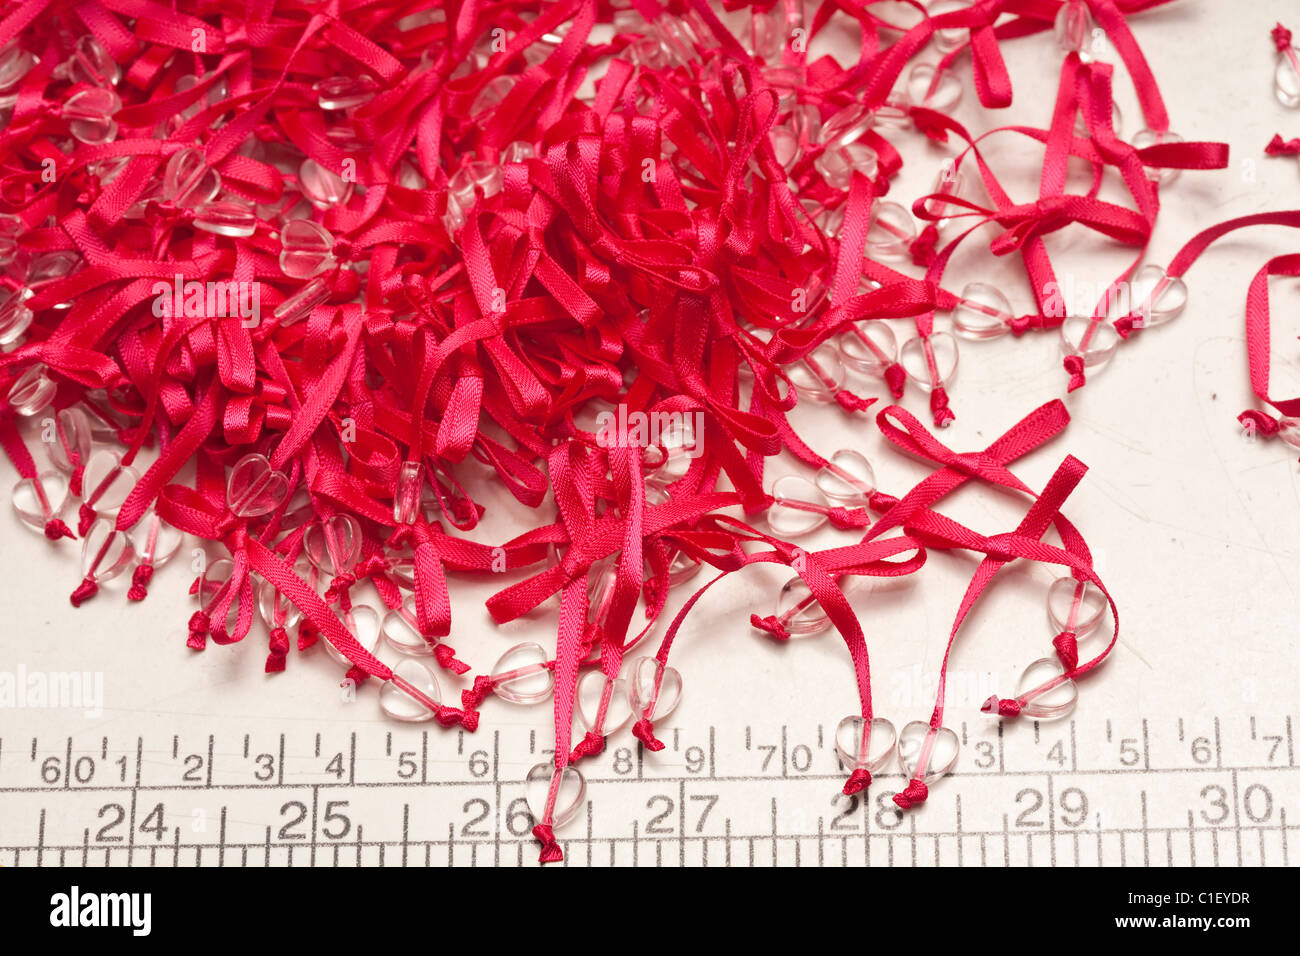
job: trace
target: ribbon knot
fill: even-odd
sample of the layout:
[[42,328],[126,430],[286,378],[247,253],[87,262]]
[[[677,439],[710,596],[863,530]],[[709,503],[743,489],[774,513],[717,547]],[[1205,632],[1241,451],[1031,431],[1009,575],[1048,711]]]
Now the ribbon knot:
[[844,795],[851,796],[864,790],[871,784],[871,775],[865,768],[856,768],[852,772],[844,784],[842,791]]
[[985,701],[981,708],[981,712],[988,714],[996,714],[1003,717],[1013,718],[1019,715],[1021,711],[1021,703],[1014,699],[999,699],[995,694]]
[[902,791],[894,795],[893,800],[900,809],[907,810],[924,802],[928,797],[928,788],[923,781],[913,778]]

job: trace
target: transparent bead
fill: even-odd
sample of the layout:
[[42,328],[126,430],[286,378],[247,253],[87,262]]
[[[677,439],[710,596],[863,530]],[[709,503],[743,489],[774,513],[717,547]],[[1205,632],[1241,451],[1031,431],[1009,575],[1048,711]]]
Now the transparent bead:
[[416,656],[428,656],[432,654],[434,645],[425,639],[419,628],[415,597],[412,595],[407,597],[401,607],[391,609],[385,614],[381,627],[381,633],[384,640],[389,646],[400,653]]
[[507,145],[502,151],[501,158],[502,165],[525,163],[536,156],[536,151],[532,143],[524,141],[516,141]]
[[1089,636],[1097,629],[1107,605],[1105,597],[1100,590],[1088,582],[1081,582],[1070,576],[1058,578],[1049,588],[1047,598],[1048,617],[1054,633],[1069,631],[1081,640]]
[[461,209],[468,209],[474,205],[480,195],[484,198],[489,198],[500,192],[503,182],[503,175],[500,166],[484,162],[469,162],[449,179],[448,189],[451,197],[455,198]]
[[84,537],[82,553],[82,576],[97,583],[102,583],[118,576],[131,565],[135,557],[133,549],[125,533],[116,529],[111,521],[100,518],[92,524]]
[[679,419],[673,419],[660,432],[658,445],[648,446],[646,450],[646,465],[649,479],[662,486],[671,485],[686,475],[693,460],[699,457],[702,450],[692,422],[689,417],[684,416]]
[[[1154,131],[1147,129],[1143,129],[1134,134],[1131,144],[1134,148],[1140,150],[1151,146],[1167,144],[1174,144],[1183,142],[1183,138],[1177,134],[1166,131]],[[1145,167],[1144,171],[1148,179],[1160,185],[1168,185],[1176,179],[1180,172],[1178,168],[1156,167]]]
[[915,223],[908,209],[894,202],[878,202],[874,205],[872,220],[867,232],[866,245],[868,253],[876,257],[900,259],[909,257],[911,244],[916,237],[917,232]]
[[576,817],[586,796],[586,785],[584,777],[576,767],[569,765],[558,772],[552,763],[544,762],[536,765],[530,769],[525,780],[525,795],[527,804],[535,822],[539,824],[547,818],[546,809],[549,803],[551,807],[550,819],[552,828],[560,828]]
[[865,375],[882,375],[887,367],[897,360],[897,342],[893,331],[888,324],[882,321],[861,321],[839,338],[838,345],[843,361],[850,368]]
[[1074,709],[1078,696],[1078,688],[1073,680],[1065,676],[1062,664],[1055,658],[1044,658],[1031,663],[1026,669],[1017,685],[1016,696],[1021,704],[1021,713],[1040,720],[1060,719],[1069,715]]
[[936,228],[943,229],[948,223],[953,213],[962,211],[962,207],[954,205],[942,197],[960,197],[964,195],[966,181],[964,176],[952,162],[946,162],[940,169],[931,191],[932,197],[925,201],[924,209],[933,218]]
[[785,37],[783,21],[778,10],[774,8],[766,11],[750,8],[750,19],[746,47],[755,56],[767,62],[780,62]]
[[1158,326],[1176,318],[1186,305],[1188,293],[1186,285],[1181,278],[1168,276],[1164,268],[1156,264],[1148,264],[1137,271],[1131,282],[1131,308],[1133,313],[1141,317],[1141,325],[1145,327]]
[[845,507],[863,507],[876,488],[874,472],[868,460],[860,452],[850,449],[842,449],[835,452],[819,470],[815,479],[816,488],[833,504]]
[[193,208],[215,199],[221,188],[221,177],[217,170],[209,165],[202,150],[192,147],[178,151],[170,157],[164,169],[162,197],[180,206]]
[[259,517],[270,513],[280,506],[289,492],[289,482],[286,476],[272,467],[268,459],[258,453],[252,453],[240,459],[232,469],[227,482],[227,506],[236,517],[247,518]]
[[1300,449],[1300,418],[1292,417],[1281,417],[1278,422],[1279,426],[1278,437],[1293,448]]
[[90,35],[83,35],[76,40],[72,56],[56,71],[73,84],[83,83],[101,87],[110,87],[118,84],[121,77],[121,69],[112,57],[96,38]]
[[362,105],[373,99],[379,86],[370,76],[362,75],[357,77],[335,76],[317,82],[313,88],[317,95],[318,104],[322,110],[348,110]]
[[831,625],[830,619],[820,602],[816,600],[806,582],[796,574],[784,584],[778,598],[776,615],[778,619],[792,637],[809,637],[826,631]]
[[333,254],[334,236],[324,227],[308,219],[292,219],[285,223],[280,234],[281,250],[279,261],[281,271],[290,278],[307,280],[334,267],[337,263]]
[[[53,419],[54,432],[53,439],[48,445],[49,456],[52,464],[62,472],[70,474],[78,467],[88,461],[91,449],[91,428],[89,420],[84,410],[76,406],[71,406],[59,411]],[[76,465],[71,459],[74,454],[77,459]]]
[[632,711],[628,696],[626,680],[620,679],[611,680],[600,670],[589,670],[579,679],[576,692],[575,711],[581,729],[600,733],[605,736],[616,734],[632,721]]
[[777,162],[787,171],[793,168],[801,154],[801,146],[797,135],[794,130],[786,126],[778,126],[773,128],[769,134],[769,139]]
[[[22,220],[13,215],[0,213],[0,266],[6,265],[14,259],[19,247],[19,240],[25,230]],[[4,64],[0,64],[1,69]]]
[[634,716],[638,719],[646,719],[653,723],[668,717],[679,703],[682,689],[682,678],[677,670],[663,664],[655,657],[640,657],[633,665],[630,672],[628,693]]
[[57,387],[47,374],[48,368],[42,363],[35,363],[15,379],[8,392],[7,399],[14,412],[22,416],[34,416],[45,410],[53,399]]
[[12,501],[16,513],[25,524],[37,531],[43,533],[48,522],[61,516],[66,505],[69,492],[68,478],[59,472],[48,471],[31,478],[22,479],[13,486]]
[[404,461],[400,467],[394,499],[394,519],[397,524],[411,524],[420,516],[421,494],[423,483],[423,468],[419,461]]
[[[73,273],[81,263],[81,257],[76,253],[65,249],[36,256],[28,267],[27,285],[33,289],[64,278]],[[68,308],[70,303],[53,306],[53,308]]]
[[802,359],[795,362],[786,368],[786,374],[801,400],[823,403],[834,402],[836,394],[843,388],[845,375],[839,352],[831,343],[823,343]]
[[322,210],[346,203],[353,190],[353,184],[311,159],[305,159],[299,167],[298,176],[299,187],[305,198],[315,207]]
[[878,171],[878,157],[875,151],[863,143],[855,142],[840,146],[828,147],[814,162],[814,167],[830,187],[837,189],[846,189],[850,186],[853,174],[857,173],[868,179],[874,179]]
[[846,770],[862,769],[873,774],[885,766],[893,757],[896,751],[897,733],[893,723],[884,718],[874,718],[868,722],[864,717],[853,715],[844,718],[838,725],[835,736],[835,748],[842,767]]
[[881,128],[894,129],[903,129],[909,127],[911,120],[910,105],[904,97],[890,97],[883,105],[876,110],[874,118],[874,125]]
[[766,514],[767,524],[778,537],[789,539],[806,535],[821,527],[827,520],[825,499],[817,488],[803,477],[795,475],[786,475],[779,478],[773,483],[771,493],[773,501]]
[[447,196],[447,203],[446,210],[442,218],[443,225],[450,237],[456,235],[464,225],[466,220],[465,212],[458,200],[450,192]]
[[913,721],[906,725],[899,734],[898,745],[899,761],[907,777],[916,778],[928,784],[950,772],[957,760],[960,749],[959,738],[950,728],[942,727],[934,731],[926,721]]
[[256,232],[257,218],[254,206],[241,200],[225,199],[206,203],[197,209],[194,221],[195,228],[218,235],[230,237],[250,237]]
[[90,456],[83,473],[82,488],[84,501],[101,514],[107,515],[114,514],[124,502],[139,480],[139,475],[132,466],[123,465],[120,454],[113,449],[101,448]]
[[[970,32],[969,28],[948,28],[936,30],[932,39],[936,50],[943,54],[948,54],[960,48],[968,42]],[[934,17],[967,9],[970,5],[969,0],[935,0],[928,5],[927,11],[930,17]]]
[[504,100],[513,88],[516,81],[513,76],[501,75],[488,82],[479,92],[472,103],[470,110],[470,115],[475,116],[499,106]]
[[860,103],[851,103],[831,116],[821,126],[817,136],[817,142],[826,145],[828,150],[853,144],[858,140],[872,127],[875,113]]
[[1062,353],[1067,356],[1081,356],[1086,367],[1093,368],[1104,366],[1113,356],[1120,342],[1118,334],[1112,326],[1103,322],[1094,322],[1089,318],[1081,316],[1069,316],[1060,327],[1060,344]]
[[954,378],[958,364],[958,342],[951,333],[940,331],[932,334],[926,339],[915,337],[905,342],[900,350],[900,362],[911,381],[927,392],[937,386],[947,386]]
[[326,575],[333,576],[351,572],[360,558],[363,536],[359,522],[352,515],[340,513],[313,523],[305,530],[303,540],[304,550],[313,566]]
[[810,104],[797,104],[790,108],[787,121],[790,129],[794,132],[801,144],[821,143],[821,135],[822,125],[818,109]]
[[315,307],[324,303],[329,299],[331,292],[330,285],[322,278],[318,277],[311,280],[277,306],[272,315],[280,327],[286,327],[307,318]]
[[493,692],[506,701],[525,705],[539,703],[550,697],[554,684],[554,673],[547,665],[550,659],[544,648],[535,642],[525,642],[514,646],[503,654],[492,670]]
[[952,72],[944,70],[936,75],[936,69],[934,65],[921,63],[914,66],[909,73],[906,88],[911,104],[944,113],[949,113],[958,105],[962,97],[963,89],[961,82]]
[[[377,649],[382,621],[379,614],[372,607],[362,604],[354,604],[350,611],[344,612],[343,622],[348,630],[365,651],[373,655]],[[328,640],[328,635],[322,632],[323,644],[328,655],[343,667],[352,668],[352,662]]]
[[1294,46],[1278,54],[1274,77],[1275,96],[1280,103],[1289,108],[1300,108],[1300,54]]
[[1014,318],[1009,301],[996,287],[982,282],[972,282],[965,286],[953,315],[953,326],[956,334],[969,340],[984,340],[996,338],[1008,332]]
[[21,47],[18,40],[12,40],[0,48],[0,92],[8,91],[16,87],[37,61],[35,56]]
[[1076,52],[1086,59],[1086,55],[1090,49],[1095,24],[1086,3],[1081,0],[1066,0],[1058,10],[1054,23],[1054,35],[1061,50],[1066,53]]
[[149,564],[156,568],[164,565],[178,553],[183,540],[184,534],[164,521],[151,509],[128,533],[135,555],[142,564]]
[[302,618],[302,612],[269,581],[261,580],[258,586],[258,608],[260,616],[268,628],[293,628]]
[[[415,658],[404,658],[393,669],[394,679],[386,682],[380,687],[379,702],[382,712],[392,719],[405,722],[420,722],[432,719],[435,715],[435,710],[429,707],[428,702],[439,704],[441,700],[440,688],[434,669],[425,661]],[[408,688],[413,689],[429,702],[412,694]]]
[[413,590],[415,586],[414,575],[414,559],[413,552],[408,545],[397,551],[390,551],[387,557],[388,566],[385,573],[397,584],[409,590]]
[[62,116],[69,121],[69,131],[78,141],[90,145],[97,145],[111,142],[116,138],[118,127],[113,117],[122,107],[121,101],[113,89],[96,87],[83,90],[73,95],[62,106]]
[[668,568],[668,583],[670,588],[674,588],[693,579],[703,569],[703,562],[683,551],[679,551],[673,557]]

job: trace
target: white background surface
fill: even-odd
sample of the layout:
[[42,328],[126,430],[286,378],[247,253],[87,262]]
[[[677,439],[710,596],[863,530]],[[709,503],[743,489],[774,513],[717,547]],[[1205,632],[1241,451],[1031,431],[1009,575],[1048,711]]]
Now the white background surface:
[[[1122,613],[1121,645],[1110,663],[1083,686],[1079,720],[1282,716],[1295,710],[1298,662],[1294,647],[1300,592],[1300,476],[1295,453],[1280,442],[1245,442],[1234,417],[1249,405],[1242,306],[1248,281],[1266,258],[1298,247],[1291,231],[1260,228],[1220,243],[1189,273],[1190,303],[1176,323],[1138,335],[1084,390],[1065,399],[1074,421],[1064,435],[1013,468],[1038,489],[1068,452],[1092,468],[1065,511],[1087,537]],[[74,735],[77,747],[110,738],[255,727],[271,730],[387,731],[369,686],[354,705],[340,702],[333,688],[339,669],[321,653],[291,654],[286,674],[264,675],[265,637],[259,626],[243,644],[193,653],[185,647],[188,571],[179,561],[158,571],[145,604],[127,603],[122,579],[77,611],[66,598],[79,579],[73,543],[50,546],[7,514],[0,521],[0,644],[6,669],[103,672],[105,700],[102,717],[64,710],[0,711],[0,786],[30,774],[29,741]],[[1300,30],[1294,2],[1212,3],[1179,1],[1131,20],[1160,86],[1175,130],[1187,139],[1227,140],[1233,150],[1228,170],[1185,174],[1165,192],[1149,260],[1163,264],[1193,232],[1228,217],[1300,206],[1300,168],[1294,158],[1266,158],[1262,149],[1274,132],[1300,137],[1300,112],[1283,109],[1272,96],[1273,49],[1267,32],[1279,18]],[[685,678],[685,697],[670,726],[777,726],[788,717],[833,724],[857,708],[852,671],[837,635],[777,648],[756,636],[747,622],[750,612],[771,613],[783,574],[755,568],[714,589],[689,618],[671,659]],[[925,675],[933,675],[973,560],[935,553],[919,576],[883,589],[859,588],[853,597],[871,644],[879,713],[900,725],[929,714]],[[979,450],[1039,404],[1064,394],[1065,379],[1054,334],[963,345],[961,368],[951,394],[957,422],[939,437],[957,450]],[[1004,572],[967,625],[954,659],[953,718],[981,720],[975,709],[990,689],[1008,697],[1024,664],[1051,651],[1043,603],[1050,572],[1017,566]],[[554,612],[496,631],[481,605],[503,582],[454,580],[453,646],[479,671],[522,638],[554,645]],[[810,407],[796,416],[825,453],[845,445],[869,454],[882,489],[901,495],[927,469],[886,450],[870,418],[849,419],[835,407]],[[1016,100],[995,122],[1043,126],[1049,118],[1060,53],[1047,35],[1004,44]],[[1048,244],[1062,279],[1102,287],[1129,257],[1081,227],[1054,234]],[[1296,394],[1299,285],[1283,281],[1273,286],[1275,393]],[[995,261],[977,241],[957,257],[945,286],[955,290],[974,277],[1001,284],[1019,313],[1032,302],[1016,263]],[[942,510],[986,533],[1012,529],[1027,505],[1008,496],[967,490],[944,502]],[[930,183],[944,154],[908,133],[899,138],[909,164],[889,198],[908,202]],[[1005,135],[989,156],[1030,173],[1003,179],[1014,196],[1029,200],[1039,152],[1023,138]],[[9,794],[0,822],[0,846],[29,842],[41,794]],[[549,708],[523,711],[491,699],[483,708],[483,728],[549,730]],[[489,494],[490,512],[478,540],[503,541],[521,518],[514,503]],[[976,130],[994,125],[974,101],[966,59],[958,65],[967,93],[958,116]],[[1121,67],[1117,84],[1127,137],[1141,123],[1130,84]],[[519,778],[536,757],[502,751],[500,775]],[[902,403],[928,422],[925,396],[911,391]],[[768,787],[754,783],[752,814],[765,816]],[[847,535],[823,531],[814,546],[846,542]],[[461,685],[443,680],[444,699],[457,697]],[[741,793],[732,816],[749,813]],[[963,696],[962,677],[977,687]]]

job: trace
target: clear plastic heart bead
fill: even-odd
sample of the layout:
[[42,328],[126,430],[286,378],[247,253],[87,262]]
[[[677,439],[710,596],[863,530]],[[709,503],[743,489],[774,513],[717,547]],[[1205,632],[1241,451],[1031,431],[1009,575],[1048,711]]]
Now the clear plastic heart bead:
[[1098,368],[1104,366],[1113,356],[1119,345],[1119,335],[1112,326],[1104,322],[1095,322],[1084,316],[1069,316],[1060,326],[1060,346],[1064,356],[1080,356],[1087,368]]
[[943,726],[934,731],[926,721],[912,721],[904,727],[898,736],[898,749],[900,765],[908,778],[917,778],[927,785],[950,772],[957,760],[960,750],[959,738],[951,729]]
[[876,152],[864,143],[853,142],[846,145],[829,147],[814,161],[814,167],[832,189],[844,190],[850,186],[853,175],[857,173],[870,180],[875,179],[878,171],[878,157]]
[[845,373],[838,349],[830,343],[823,343],[802,359],[796,361],[786,368],[786,374],[800,399],[824,404],[833,402],[837,393],[844,386]]
[[315,207],[323,210],[346,203],[353,190],[353,183],[345,179],[311,159],[305,159],[299,167],[298,176],[299,187],[305,198]]
[[47,471],[32,478],[19,480],[13,488],[12,501],[15,511],[23,523],[43,534],[48,521],[61,516],[67,503],[69,489],[67,476],[55,471]]
[[122,464],[120,453],[112,449],[101,448],[92,453],[84,469],[82,483],[83,500],[101,515],[114,515],[139,481],[139,476],[133,467]]
[[668,717],[679,703],[682,689],[682,678],[677,670],[663,664],[655,657],[645,656],[635,661],[630,670],[628,693],[634,717],[656,722]]
[[816,142],[826,145],[828,149],[847,146],[856,142],[871,128],[874,118],[874,112],[861,103],[851,103],[830,116],[820,128]]
[[693,424],[689,417],[684,416],[672,420],[660,430],[658,444],[646,447],[646,458],[647,480],[661,487],[673,484],[686,475],[693,460],[699,457],[701,449]]
[[[1174,144],[1183,142],[1183,138],[1177,134],[1167,131],[1154,131],[1147,129],[1142,129],[1134,135],[1131,144],[1136,149],[1140,150],[1151,146],[1167,144]],[[1145,173],[1148,179],[1160,185],[1168,185],[1176,179],[1180,172],[1178,168],[1160,167],[1145,167]]]
[[1300,449],[1300,418],[1283,416],[1278,421],[1279,428],[1278,435],[1285,443],[1294,448]]
[[420,516],[421,495],[423,484],[423,469],[420,461],[404,461],[400,468],[394,498],[394,519],[397,524],[411,524]]
[[194,208],[215,199],[221,188],[221,177],[217,170],[210,166],[202,149],[187,147],[173,154],[164,168],[162,194],[163,198],[183,207]]
[[[945,54],[953,52],[967,43],[970,37],[970,28],[948,28],[936,30],[932,38],[936,51]],[[968,9],[970,5],[970,0],[934,0],[927,5],[927,14],[932,17]]]
[[827,520],[826,512],[828,505],[822,493],[809,480],[797,475],[786,475],[777,479],[772,485],[771,494],[773,500],[766,514],[766,521],[773,532],[780,537],[788,539],[803,536],[820,528]]
[[484,162],[468,162],[449,179],[448,188],[450,196],[456,200],[462,210],[469,209],[476,203],[479,197],[489,198],[500,192],[503,184],[503,174],[500,166]]
[[402,606],[390,609],[384,616],[381,627],[381,634],[386,644],[400,653],[416,656],[430,656],[433,652],[434,644],[425,639],[419,628],[415,597],[412,595],[407,597]]
[[362,75],[357,77],[343,76],[334,76],[317,82],[314,86],[319,107],[324,110],[344,110],[356,108],[372,100],[379,86],[370,76]]
[[1010,330],[1010,324],[1014,318],[1009,301],[996,287],[982,282],[972,282],[965,286],[953,314],[953,326],[956,334],[970,340],[986,340],[999,337]]
[[268,459],[258,453],[252,453],[240,459],[233,468],[227,481],[227,504],[231,512],[238,517],[245,518],[259,517],[271,513],[284,501],[289,491],[289,482],[286,476],[272,467]]
[[576,767],[569,765],[558,772],[552,763],[544,762],[531,768],[525,779],[525,795],[527,804],[535,822],[540,823],[547,818],[547,807],[552,808],[549,817],[553,828],[562,827],[576,817],[586,796],[586,785],[584,777]]
[[941,167],[931,191],[931,197],[924,202],[924,209],[933,219],[935,227],[942,230],[951,220],[952,215],[962,212],[964,208],[948,201],[945,197],[962,197],[965,189],[965,177],[952,162],[947,162]]
[[900,361],[910,381],[927,391],[939,386],[947,386],[953,381],[958,365],[958,340],[948,331],[933,332],[927,339],[915,337],[905,342],[900,350]]
[[[233,560],[226,558],[221,558],[206,565],[201,575],[197,595],[200,607],[205,612],[210,612],[223,597],[230,586],[234,568]],[[230,616],[233,617],[237,603],[237,599],[231,603]]]
[[226,198],[206,203],[196,210],[194,221],[195,228],[217,235],[229,237],[247,237],[255,234],[258,220],[254,207],[245,201]]
[[[27,284],[29,288],[36,290],[45,285],[67,277],[77,270],[82,260],[78,253],[68,250],[57,250],[34,257],[28,269]],[[71,302],[56,304],[51,308],[62,309],[70,308]]]
[[111,521],[101,518],[92,524],[84,537],[82,555],[82,576],[99,584],[118,576],[131,565],[135,557],[134,551],[125,533],[116,529]]
[[897,743],[897,733],[893,723],[884,718],[874,718],[869,721],[857,714],[843,718],[837,727],[835,737],[835,749],[842,767],[847,770],[861,769],[873,774],[886,765],[895,755]]
[[1048,617],[1054,633],[1071,632],[1080,640],[1089,636],[1097,629],[1107,605],[1105,597],[1099,589],[1089,582],[1079,581],[1072,577],[1066,576],[1055,580],[1048,589],[1047,600]]
[[470,116],[476,116],[481,113],[495,108],[500,105],[512,90],[516,81],[515,77],[507,75],[500,75],[488,82],[477,94],[470,108]]
[[872,209],[872,219],[866,236],[866,247],[869,254],[879,258],[902,259],[910,256],[910,247],[917,234],[916,224],[908,209],[895,202],[877,202]]
[[887,367],[895,363],[897,359],[897,340],[891,327],[883,321],[864,320],[856,323],[837,340],[842,359],[848,367],[862,374],[877,376],[882,375]]
[[1185,282],[1179,277],[1169,277],[1163,267],[1156,264],[1147,264],[1137,271],[1131,282],[1131,312],[1140,316],[1144,327],[1158,326],[1176,318],[1187,304],[1188,292]]
[[1281,104],[1289,108],[1300,108],[1300,52],[1293,46],[1279,53],[1274,75],[1275,96]]
[[[0,213],[0,265],[5,265],[12,261],[18,251],[20,238],[26,230],[24,224],[20,218],[12,214]],[[0,72],[3,72],[3,53],[0,51]]]
[[325,575],[334,576],[351,572],[360,558],[363,536],[360,524],[354,516],[340,513],[313,523],[306,528],[303,539],[304,550],[312,564]]
[[404,658],[393,667],[393,678],[382,685],[379,694],[379,702],[382,712],[392,719],[404,722],[422,722],[432,719],[436,712],[428,703],[439,704],[441,700],[441,691],[434,669],[428,662],[417,658]]
[[950,113],[960,102],[963,92],[962,84],[952,72],[948,71],[937,72],[934,65],[921,63],[914,66],[909,73],[906,87],[909,98],[912,104],[939,112]]
[[776,161],[787,171],[793,168],[800,157],[802,152],[800,142],[797,134],[792,128],[783,125],[774,127],[769,134],[769,139]]
[[616,734],[632,721],[632,713],[626,682],[622,679],[611,680],[600,670],[589,670],[579,679],[576,692],[575,711],[581,728],[588,731],[594,731],[606,736]]
[[761,11],[751,7],[747,34],[744,38],[747,51],[768,63],[780,62],[785,38],[782,19],[779,11],[775,8]]
[[1053,26],[1054,35],[1061,50],[1066,53],[1075,52],[1084,57],[1090,50],[1095,23],[1086,3],[1081,0],[1066,0],[1057,11]]
[[183,533],[164,521],[151,508],[129,532],[129,537],[136,556],[141,563],[161,567],[177,554],[184,538]]
[[34,313],[27,307],[26,302],[31,296],[30,290],[23,288],[0,290],[0,347],[7,347],[20,341],[34,320]]
[[816,488],[833,504],[846,507],[863,507],[876,489],[874,472],[867,458],[856,450],[842,449],[835,452],[819,470],[815,479]]
[[[51,463],[62,472],[70,474],[78,467],[88,462],[91,450],[91,425],[84,410],[77,406],[70,406],[59,411],[53,418],[53,439],[47,446]],[[75,455],[76,463],[72,460]]]
[[258,586],[258,610],[261,618],[268,628],[293,628],[302,618],[302,612],[269,581],[263,579]]
[[514,646],[499,658],[491,673],[494,693],[506,701],[525,705],[539,703],[550,697],[554,684],[554,673],[548,665],[550,659],[545,649],[535,642],[525,642]]
[[[382,620],[375,608],[362,604],[354,604],[351,609],[343,613],[343,624],[364,650],[373,655],[379,643]],[[343,667],[351,668],[352,662],[328,640],[328,635],[322,633],[322,642],[328,655]]]
[[334,237],[324,226],[307,219],[292,219],[285,223],[280,233],[281,250],[279,258],[280,269],[287,276],[294,279],[307,280],[334,267],[337,261],[333,255]]
[[782,587],[777,603],[776,616],[789,635],[794,638],[809,637],[825,632],[831,625],[830,619],[823,607],[812,594],[811,590],[803,579],[796,575],[788,580]]
[[273,315],[279,326],[286,327],[307,318],[315,307],[326,302],[332,292],[329,285],[322,277],[316,277],[308,282],[296,292],[287,298],[274,310]]
[[94,36],[88,34],[80,37],[75,42],[72,56],[55,71],[73,84],[83,83],[103,87],[110,87],[119,84],[122,71],[112,56]]
[[47,367],[42,363],[34,363],[14,380],[7,395],[8,403],[18,415],[29,417],[39,414],[49,406],[57,389],[56,385],[49,377]]
[[16,87],[37,61],[35,56],[20,45],[19,41],[15,39],[10,41],[0,48],[0,92],[7,92]]
[[1031,663],[1024,672],[1017,686],[1016,699],[1020,702],[1022,714],[1041,720],[1062,719],[1073,711],[1078,698],[1078,688],[1074,681],[1066,676],[1059,660],[1055,658],[1044,658]]
[[121,100],[112,89],[95,87],[83,90],[74,94],[62,105],[62,116],[69,121],[69,132],[79,141],[88,145],[98,145],[110,142],[116,138],[119,127],[113,118],[122,106]]

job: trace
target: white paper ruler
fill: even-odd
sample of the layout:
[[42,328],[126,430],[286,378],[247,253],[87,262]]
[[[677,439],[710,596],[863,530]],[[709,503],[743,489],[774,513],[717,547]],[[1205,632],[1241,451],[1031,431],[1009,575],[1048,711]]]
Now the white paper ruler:
[[[585,766],[589,789],[583,813],[559,833],[569,864],[750,866],[755,865],[1287,865],[1298,855],[1300,790],[1292,714],[1215,717],[1000,725],[995,721],[952,722],[964,742],[957,773],[934,786],[925,808],[902,814],[889,799],[902,783],[898,773],[878,775],[866,799],[843,797],[828,724],[804,723],[662,729],[666,750],[650,755],[625,736]],[[5,865],[353,866],[535,865],[537,851],[520,784],[529,764],[544,758],[544,736],[520,726],[476,734],[369,724],[355,730],[268,727],[264,721],[215,723],[197,716],[178,731],[101,737],[5,736],[0,742],[0,861]]]

